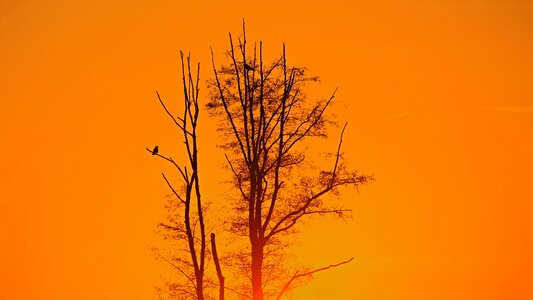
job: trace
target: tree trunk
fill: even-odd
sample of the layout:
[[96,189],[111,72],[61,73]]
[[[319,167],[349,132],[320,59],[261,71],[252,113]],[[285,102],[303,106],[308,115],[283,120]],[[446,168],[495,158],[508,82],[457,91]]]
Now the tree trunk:
[[253,300],[263,300],[262,277],[262,272],[263,252],[263,248],[259,241],[255,241],[255,243],[252,243],[252,282]]
[[197,276],[197,281],[196,279],[197,284],[197,288],[196,292],[197,296],[197,300],[204,300],[203,289],[203,276]]

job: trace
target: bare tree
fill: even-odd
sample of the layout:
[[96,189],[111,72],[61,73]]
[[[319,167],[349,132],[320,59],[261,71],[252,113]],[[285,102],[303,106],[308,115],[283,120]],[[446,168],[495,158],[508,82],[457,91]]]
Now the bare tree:
[[[169,199],[167,206],[168,213],[167,222],[158,224],[164,230],[167,238],[174,240],[186,242],[186,246],[169,258],[158,252],[158,257],[167,262],[184,277],[185,283],[174,282],[167,284],[167,291],[172,298],[185,299],[194,299],[203,300],[205,296],[205,275],[207,250],[206,243],[206,233],[204,217],[204,210],[200,190],[200,183],[198,171],[198,155],[197,132],[199,109],[198,95],[199,95],[200,64],[198,63],[196,78],[191,74],[190,56],[187,57],[185,66],[184,55],[180,51],[183,90],[184,94],[183,109],[181,116],[174,116],[168,109],[158,93],[157,98],[165,111],[181,133],[187,156],[187,164],[181,165],[169,156],[161,154],[157,145],[153,150],[146,148],[150,153],[161,158],[169,163],[174,167],[181,178],[182,184],[180,189],[175,188],[163,172],[162,176],[174,196]],[[215,250],[214,233],[212,235],[212,245]],[[217,258],[217,268],[219,268]]]
[[[243,33],[236,46],[230,33],[229,65],[217,66],[211,50],[214,78],[210,83],[211,97],[207,107],[213,115],[220,117],[221,123],[220,129],[227,138],[223,148],[227,150],[226,159],[232,173],[234,187],[239,196],[235,206],[237,214],[233,221],[232,231],[246,236],[249,241],[249,271],[251,283],[252,299],[257,300],[272,297],[280,298],[297,279],[309,276],[316,272],[346,263],[350,260],[313,271],[296,273],[292,276],[280,278],[278,253],[285,246],[284,237],[293,233],[301,219],[314,215],[330,215],[343,216],[351,212],[329,200],[343,186],[359,187],[373,178],[347,169],[341,150],[346,123],[342,129],[336,150],[332,155],[331,167],[317,171],[317,166],[306,157],[305,146],[310,138],[327,137],[327,125],[332,123],[325,114],[335,97],[335,92],[328,98],[314,101],[309,99],[304,92],[305,85],[310,82],[316,82],[318,78],[307,75],[306,69],[288,65],[284,44],[281,56],[269,64],[264,64],[262,41],[249,52],[243,21]],[[275,288],[267,288],[273,282]]]

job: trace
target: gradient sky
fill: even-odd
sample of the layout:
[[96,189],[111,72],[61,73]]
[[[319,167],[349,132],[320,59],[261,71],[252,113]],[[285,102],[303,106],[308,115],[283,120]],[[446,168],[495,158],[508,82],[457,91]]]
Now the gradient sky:
[[[164,150],[181,146],[172,138],[175,131],[154,97],[156,89],[177,108],[180,98],[178,50],[190,51],[202,64],[202,79],[211,78],[209,51],[211,45],[220,63],[228,46],[227,32],[239,35],[242,17],[246,19],[249,41],[263,40],[268,58],[279,52],[285,41],[289,63],[304,65],[323,80],[311,95],[324,98],[338,85],[338,99],[333,109],[340,121],[348,120],[344,151],[351,167],[375,175],[378,180],[358,192],[348,191],[342,196],[354,211],[353,221],[318,220],[307,225],[294,246],[295,262],[316,268],[354,256],[355,260],[342,268],[317,274],[315,279],[292,294],[292,299],[533,299],[533,87],[533,4],[530,0],[364,1],[233,1],[228,5],[218,1],[105,1],[1,0],[0,11],[0,299],[151,299],[165,266],[155,261],[149,247],[157,242],[154,226],[162,219],[164,196],[169,193],[160,175],[165,165],[146,154],[145,147],[158,144]],[[218,185],[223,179],[223,153],[216,147],[215,123],[204,114],[200,127],[205,199],[220,199]]]

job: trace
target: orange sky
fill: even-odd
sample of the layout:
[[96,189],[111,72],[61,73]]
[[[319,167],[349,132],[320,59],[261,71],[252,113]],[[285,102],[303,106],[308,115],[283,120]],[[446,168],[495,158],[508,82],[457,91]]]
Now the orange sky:
[[[174,129],[155,100],[156,89],[167,99],[182,99],[178,82],[178,50],[191,51],[194,59],[203,62],[202,78],[210,78],[209,45],[213,47],[220,63],[227,45],[227,31],[239,35],[241,18],[246,18],[249,40],[263,40],[268,55],[280,52],[282,42],[286,43],[289,62],[307,66],[312,74],[320,75],[323,83],[313,91],[322,98],[339,86],[334,112],[349,123],[345,138],[345,149],[350,166],[375,175],[378,181],[343,196],[355,211],[353,221],[341,223],[326,219],[309,224],[296,243],[297,262],[317,267],[355,256],[351,264],[317,276],[311,283],[293,293],[293,299],[533,299],[533,235],[533,173],[533,5],[529,0],[401,1],[263,1],[260,6],[236,0],[229,6],[213,1],[104,1],[2,0],[0,8],[0,299],[154,299],[154,288],[166,266],[155,262],[149,246],[157,239],[153,229],[162,216],[163,196],[169,193],[159,174],[165,164],[146,155],[145,146],[180,147],[173,139]],[[214,123],[204,113],[201,131],[205,198],[216,199],[223,156],[215,147]]]

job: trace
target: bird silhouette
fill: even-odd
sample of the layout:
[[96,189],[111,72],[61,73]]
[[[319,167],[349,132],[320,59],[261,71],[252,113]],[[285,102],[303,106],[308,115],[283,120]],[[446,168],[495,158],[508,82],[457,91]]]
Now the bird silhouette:
[[158,154],[158,150],[159,150],[158,146],[157,147],[156,145],[152,151],[152,155],[157,155]]
[[245,63],[244,62],[244,67],[246,71],[254,71],[254,68],[251,66]]

